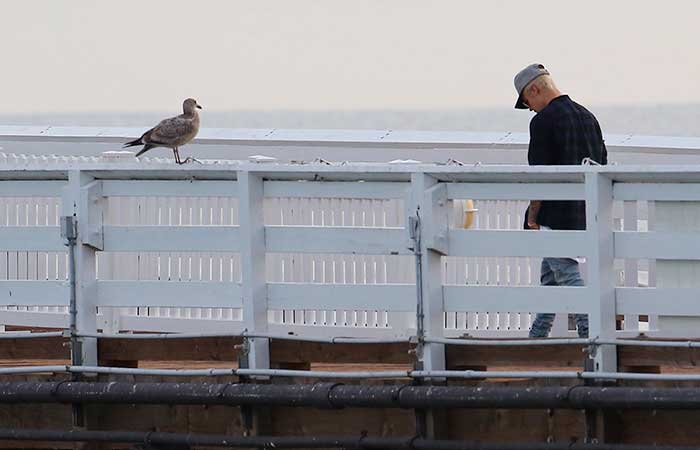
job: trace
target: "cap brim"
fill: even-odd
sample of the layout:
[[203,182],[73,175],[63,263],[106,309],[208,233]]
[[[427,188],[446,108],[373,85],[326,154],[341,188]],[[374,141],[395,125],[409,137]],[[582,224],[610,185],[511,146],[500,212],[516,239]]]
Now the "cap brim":
[[516,108],[514,109],[529,109],[527,105],[523,102],[522,97],[522,93],[518,98],[514,107]]

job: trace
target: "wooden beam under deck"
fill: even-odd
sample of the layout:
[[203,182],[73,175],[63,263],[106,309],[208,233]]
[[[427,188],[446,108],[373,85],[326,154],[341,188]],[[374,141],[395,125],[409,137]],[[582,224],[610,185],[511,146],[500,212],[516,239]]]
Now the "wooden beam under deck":
[[[475,442],[583,442],[584,412],[575,410],[502,410],[456,409],[447,411],[446,419],[450,430],[447,438]],[[243,433],[240,418],[240,409],[236,407],[190,405],[186,406],[136,405],[89,405],[87,411],[92,418],[91,428],[146,431],[155,429],[166,432],[219,433],[238,435]],[[309,408],[274,407],[269,411],[273,426],[267,431],[274,435],[358,435],[365,433],[370,436],[411,436],[415,434],[413,411],[397,409],[361,409],[324,410]],[[630,444],[697,445],[700,441],[700,429],[696,426],[700,416],[699,411],[625,411],[619,418],[619,434],[615,442]],[[0,405],[0,414],[6,427],[70,429],[70,405],[49,404],[45,405]],[[77,448],[71,443],[52,443],[0,441],[0,448]],[[133,445],[105,445],[84,448],[134,449]]]
[[[134,340],[130,339],[100,339],[98,348],[100,361],[211,361],[236,363],[242,338],[224,337],[215,338]],[[509,346],[491,345],[467,346],[455,345],[446,345],[447,368],[455,369],[470,367],[502,367],[519,368],[548,367],[581,369],[586,355],[584,346],[576,345]],[[270,346],[271,362],[285,364],[395,364],[410,365],[413,360],[413,344],[404,343],[386,344],[335,344],[281,340],[272,340]],[[619,346],[618,351],[619,366],[621,370],[631,367],[661,367],[691,369],[700,366],[700,348],[670,348],[627,346]],[[13,361],[50,360],[69,360],[68,339],[61,337],[32,339],[0,339],[0,358],[7,367]]]

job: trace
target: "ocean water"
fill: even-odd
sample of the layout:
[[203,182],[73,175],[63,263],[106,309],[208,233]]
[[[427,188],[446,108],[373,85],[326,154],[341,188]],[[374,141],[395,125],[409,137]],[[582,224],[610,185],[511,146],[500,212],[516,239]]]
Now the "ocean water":
[[[473,131],[526,132],[533,113],[506,108],[494,109],[396,111],[392,110],[348,111],[218,111],[202,110],[202,128],[281,128],[304,129],[368,129]],[[700,136],[700,104],[683,104],[634,107],[588,107],[598,118],[604,132],[614,134],[634,134],[668,136]],[[0,125],[108,126],[119,126],[150,127],[163,118],[175,115],[178,111],[142,112],[140,113],[112,112],[69,114],[46,114],[16,115],[0,114]]]

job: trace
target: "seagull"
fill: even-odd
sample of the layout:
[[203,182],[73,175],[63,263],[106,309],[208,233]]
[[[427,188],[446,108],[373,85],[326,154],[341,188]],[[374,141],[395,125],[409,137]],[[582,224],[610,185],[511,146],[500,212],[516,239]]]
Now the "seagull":
[[176,164],[182,164],[191,161],[196,161],[194,158],[188,157],[184,161],[180,160],[178,148],[190,142],[197,134],[199,130],[200,121],[197,109],[203,109],[194,98],[187,98],[183,103],[183,114],[178,116],[162,120],[159,124],[147,131],[139,138],[124,144],[123,148],[141,145],[145,146],[134,156],[138,157],[152,148],[161,147],[172,148]]

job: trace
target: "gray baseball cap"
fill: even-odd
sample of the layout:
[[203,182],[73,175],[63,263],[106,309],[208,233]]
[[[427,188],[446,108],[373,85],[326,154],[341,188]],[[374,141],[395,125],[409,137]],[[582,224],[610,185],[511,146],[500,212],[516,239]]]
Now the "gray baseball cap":
[[522,96],[523,91],[527,85],[535,79],[542,75],[549,75],[548,70],[541,64],[535,63],[529,65],[516,74],[514,81],[515,88],[518,94],[518,98],[515,105],[515,109],[528,109],[528,107],[523,103]]

